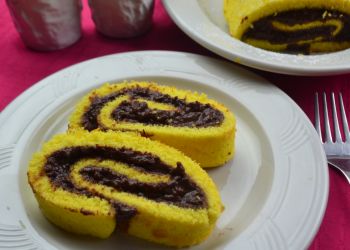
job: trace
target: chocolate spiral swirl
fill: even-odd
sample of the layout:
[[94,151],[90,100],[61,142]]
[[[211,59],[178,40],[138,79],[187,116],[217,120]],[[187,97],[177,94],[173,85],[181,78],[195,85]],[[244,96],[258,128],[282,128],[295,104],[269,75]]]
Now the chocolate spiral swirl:
[[[108,129],[100,125],[97,118],[103,106],[119,97],[123,95],[130,95],[130,99],[127,101],[122,101],[120,105],[111,113],[111,117],[115,120],[136,123],[163,125],[171,125],[177,127],[203,127],[216,126],[222,123],[224,116],[222,112],[214,108],[209,104],[203,104],[197,101],[193,102],[188,102],[184,99],[174,98],[167,94],[163,94],[159,92],[152,91],[148,88],[144,88],[137,86],[129,89],[125,88],[120,91],[101,97],[90,97],[91,104],[83,116],[81,124],[86,130],[91,131],[98,128],[104,130]],[[165,104],[172,105],[176,110],[161,110],[149,108],[146,102],[140,101],[137,99],[143,99]]]
[[[252,26],[245,33],[243,39],[244,41],[250,38],[262,41],[268,41],[271,45],[282,44],[289,44],[286,50],[307,49],[310,45],[311,41],[316,41],[315,38],[319,42],[339,42],[350,41],[350,17],[347,15],[338,11],[330,11],[319,9],[304,9],[300,10],[292,10],[275,14],[271,16],[266,17],[254,22]],[[302,44],[297,43],[301,41],[306,41]]]
[[[111,200],[101,194],[94,194],[89,191],[87,187],[78,187],[69,175],[74,164],[83,159],[98,159],[98,161],[109,160],[123,163],[130,167],[146,173],[169,176],[170,181],[166,182],[161,181],[157,183],[148,183],[130,179],[126,175],[120,174],[106,167],[88,166],[78,170],[85,180],[111,187],[118,191],[130,193],[139,196],[158,202],[166,202],[180,207],[189,208],[203,208],[207,206],[206,197],[203,190],[187,175],[180,161],[175,169],[162,161],[158,156],[147,153],[142,153],[131,149],[102,146],[77,146],[58,150],[47,157],[47,161],[44,167],[47,175],[50,179],[51,183],[68,191],[88,196],[98,196],[111,202],[116,211],[116,217],[117,221],[126,221],[131,219],[137,212],[136,206],[130,207],[119,201]],[[81,211],[85,214],[89,211]]]

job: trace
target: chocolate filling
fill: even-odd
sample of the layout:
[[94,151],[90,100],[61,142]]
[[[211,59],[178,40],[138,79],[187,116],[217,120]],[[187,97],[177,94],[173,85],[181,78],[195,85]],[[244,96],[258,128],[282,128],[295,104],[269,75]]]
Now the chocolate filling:
[[[296,43],[300,41],[312,40],[318,37],[323,37],[322,42],[337,42],[350,41],[350,18],[348,15],[335,11],[326,12],[326,10],[314,9],[304,9],[302,10],[296,10],[279,13],[275,16],[271,16],[258,20],[253,23],[253,28],[249,28],[244,35],[243,40],[250,38],[260,40],[266,40],[273,44],[291,44],[288,49],[291,50],[298,48],[309,48],[308,44],[299,46],[292,43]],[[316,27],[308,29],[303,29],[292,31],[284,31],[276,29],[271,22],[276,21],[292,27],[297,24],[305,24],[316,21],[325,22],[332,19],[335,20],[341,20],[344,25],[341,31],[333,37],[333,33],[336,29],[336,26],[329,25],[320,27]]]
[[116,190],[130,193],[145,197],[158,202],[163,202],[165,201],[181,207],[203,207],[204,193],[185,173],[184,168],[180,162],[177,163],[177,168],[173,169],[168,173],[171,177],[170,182],[146,183],[136,180],[130,180],[126,175],[115,173],[117,172],[105,167],[88,166],[78,171],[83,175],[83,178],[94,183],[97,183],[115,188]]
[[[126,221],[131,219],[137,212],[136,206],[130,207],[121,202],[112,200],[100,194],[92,194],[86,187],[82,188],[76,186],[74,182],[69,176],[71,166],[82,159],[92,158],[100,160],[111,160],[117,162],[121,162],[133,168],[149,173],[166,175],[170,176],[170,182],[146,183],[136,180],[131,180],[126,176],[105,167],[88,166],[79,170],[85,179],[94,183],[98,183],[115,188],[116,190],[131,193],[152,200],[159,202],[166,202],[180,207],[191,208],[202,208],[207,206],[206,199],[204,192],[185,172],[183,165],[178,161],[176,169],[161,161],[158,156],[129,149],[97,146],[80,146],[68,148],[58,150],[47,157],[47,162],[44,168],[48,177],[54,185],[59,186],[68,191],[88,196],[89,197],[96,195],[112,202],[116,212],[116,217],[117,221]],[[88,215],[89,211],[84,210],[83,214]]]
[[[180,127],[206,127],[218,125],[222,123],[224,117],[222,112],[214,108],[209,104],[203,104],[198,101],[187,103],[185,99],[180,99],[177,97],[172,98],[167,94],[163,94],[159,92],[152,91],[148,88],[142,88],[138,86],[130,89],[125,88],[122,90],[100,98],[96,97],[90,98],[92,102],[88,109],[83,115],[81,124],[85,129],[90,131],[99,128],[103,130],[107,130],[103,126],[99,125],[97,118],[98,115],[103,106],[121,96],[129,94],[131,96],[129,101],[124,101],[112,112],[111,117],[118,121],[124,121],[136,123],[164,125],[170,125]],[[174,106],[177,110],[166,110],[149,109],[147,102],[138,102],[138,97],[160,103],[168,104]]]

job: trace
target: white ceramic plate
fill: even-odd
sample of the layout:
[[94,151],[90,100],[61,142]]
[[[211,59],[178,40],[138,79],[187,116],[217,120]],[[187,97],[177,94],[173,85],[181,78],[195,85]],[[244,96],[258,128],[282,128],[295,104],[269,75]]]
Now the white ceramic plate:
[[0,115],[0,249],[24,250],[51,249],[169,249],[170,248],[116,232],[109,239],[105,240],[66,233],[49,222],[42,214],[27,182],[26,172],[29,160],[34,152],[38,151],[43,141],[47,142],[55,134],[65,132],[68,123],[67,118],[80,100],[94,88],[102,85],[106,82],[117,83],[125,80],[144,80],[205,93],[224,104],[232,111],[237,120],[236,154],[227,164],[208,171],[219,189],[223,204],[226,208],[209,238],[191,249],[304,249],[310,244],[316,233],[323,218],[328,196],[328,173],[325,156],[317,135],[310,121],[295,103],[279,89],[257,76],[232,64],[205,57],[184,53],[148,51],[112,55],[87,61],[62,70],[39,82],[22,94],[6,108]]
[[164,6],[170,16],[179,27],[189,36],[197,42],[208,49],[230,60],[242,63],[247,66],[267,71],[295,75],[326,75],[341,74],[350,72],[350,49],[338,52],[314,55],[306,56],[301,56],[272,52],[259,49],[232,38],[229,34],[229,29],[223,14],[223,0],[162,0]]

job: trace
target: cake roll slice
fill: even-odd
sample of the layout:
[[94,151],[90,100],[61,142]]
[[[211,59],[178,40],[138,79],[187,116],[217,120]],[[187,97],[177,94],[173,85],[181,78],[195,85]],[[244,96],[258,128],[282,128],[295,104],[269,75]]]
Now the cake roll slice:
[[229,25],[230,33],[236,39],[241,40],[253,46],[272,51],[299,51],[308,54],[315,52],[332,52],[346,49],[350,47],[350,0],[331,0],[327,1],[319,0],[305,0],[301,1],[289,0],[248,0],[244,1],[236,0],[224,0],[224,15]]
[[215,185],[206,172],[196,163],[181,152],[162,143],[142,137],[138,134],[125,132],[77,131],[72,131],[67,134],[60,134],[53,137],[49,142],[44,144],[40,152],[36,153],[30,161],[28,172],[28,181],[43,213],[53,223],[64,230],[78,234],[89,235],[106,238],[117,228],[125,233],[151,241],[177,247],[190,246],[199,243],[208,237],[221,213],[222,209],[220,197]]
[[129,83],[125,82],[121,84],[107,84],[85,96],[77,106],[70,118],[69,128],[74,129],[80,128],[90,131],[97,129],[104,131],[110,130],[117,131],[135,131],[153,140],[158,140],[179,150],[197,162],[202,167],[214,167],[224,164],[234,155],[235,123],[235,118],[227,107],[213,100],[208,100],[206,95],[180,90],[174,87],[160,86],[154,83],[140,82]]

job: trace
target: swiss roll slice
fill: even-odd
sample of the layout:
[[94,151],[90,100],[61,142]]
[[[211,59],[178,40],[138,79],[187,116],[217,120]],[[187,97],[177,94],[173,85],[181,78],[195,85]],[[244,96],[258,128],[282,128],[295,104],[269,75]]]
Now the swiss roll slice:
[[53,223],[64,230],[78,234],[107,238],[117,228],[125,233],[158,243],[179,247],[190,246],[198,243],[208,237],[221,213],[222,209],[220,197],[215,185],[208,175],[199,165],[179,151],[162,143],[143,137],[136,133],[113,131],[102,132],[97,130],[92,132],[84,131],[71,131],[67,134],[60,134],[53,137],[48,143],[44,143],[40,152],[34,154],[30,162],[28,170],[28,181],[43,213]]
[[236,122],[234,117],[228,108],[216,101],[207,99],[206,95],[177,89],[176,87],[160,86],[154,83],[140,82],[125,83],[119,84],[107,84],[85,96],[77,106],[70,118],[69,128],[74,129],[80,128],[90,131],[97,129],[104,131],[134,131],[153,140],[158,140],[181,151],[194,160],[202,167],[214,167],[224,164],[234,155]]
[[241,40],[249,44],[263,49],[275,51],[300,51],[306,53],[339,51],[350,47],[350,0],[304,0],[300,1],[290,0],[247,0],[243,1],[237,0],[224,0],[224,15],[229,25],[230,33],[236,39]]

